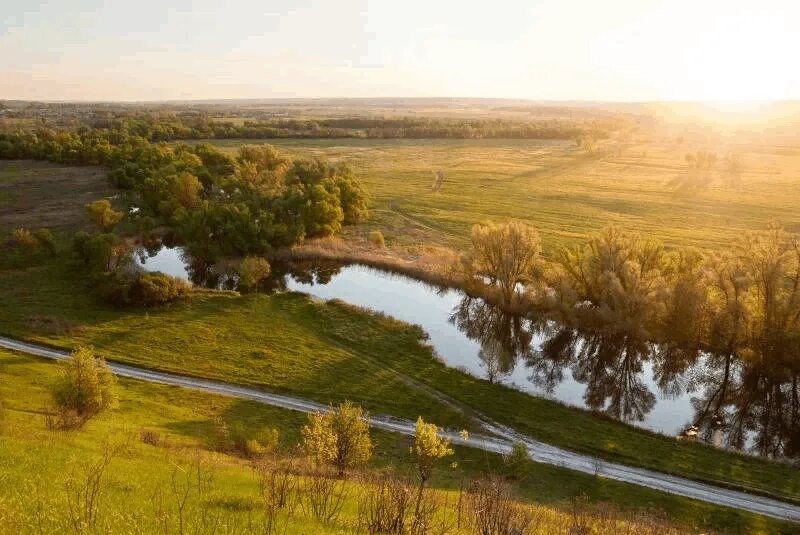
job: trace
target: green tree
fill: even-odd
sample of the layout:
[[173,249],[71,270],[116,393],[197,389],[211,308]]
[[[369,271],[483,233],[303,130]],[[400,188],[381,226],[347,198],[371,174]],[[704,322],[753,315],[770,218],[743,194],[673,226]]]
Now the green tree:
[[[580,311],[584,314],[579,320],[586,326],[604,326],[646,337],[646,329],[654,324],[660,316],[662,302],[659,300],[664,284],[663,270],[665,259],[663,247],[658,243],[612,226],[592,237],[584,247],[561,250],[558,259],[561,271],[556,273],[552,284],[562,295],[560,301],[572,303],[572,311]],[[589,303],[589,307],[575,307],[580,303]]]
[[415,511],[415,516],[419,517],[425,486],[430,479],[436,464],[440,459],[455,454],[450,445],[450,440],[440,436],[436,424],[426,423],[421,416],[416,420],[414,440],[411,450],[414,457],[420,479],[417,496]]
[[302,448],[306,455],[318,465],[322,465],[332,462],[336,455],[336,435],[326,415],[318,411],[309,415],[309,422],[301,429],[302,443]]
[[267,144],[263,145],[246,145],[241,147],[236,160],[237,164],[237,173],[239,177],[265,195],[272,196],[279,194],[283,186],[285,174],[289,166],[290,160],[284,156],[272,145]]
[[123,213],[113,209],[110,202],[106,199],[101,199],[88,204],[85,207],[89,217],[102,231],[107,232],[111,230],[123,217]]
[[343,223],[346,225],[354,225],[365,221],[369,215],[367,195],[360,183],[352,177],[348,167],[345,174],[337,178],[335,182],[339,192],[340,203],[343,213]]
[[514,221],[502,224],[488,223],[473,226],[471,235],[472,247],[472,258],[468,265],[479,276],[486,277],[494,284],[499,286],[505,304],[512,304],[519,285],[529,284],[534,281],[540,263],[539,256],[541,245],[539,235],[534,227]]
[[194,209],[198,207],[200,203],[203,186],[199,179],[193,174],[185,171],[177,175],[171,175],[168,179],[168,184],[167,188],[171,199],[177,205],[186,209]]
[[349,400],[335,408],[331,408],[324,416],[318,413],[310,415],[309,424],[303,428],[302,433],[306,453],[318,462],[330,462],[337,470],[339,475],[343,475],[347,470],[367,462],[372,455],[373,445],[369,434],[368,417],[359,406],[352,404]]
[[104,410],[112,407],[117,403],[116,386],[116,380],[102,357],[97,359],[92,348],[80,347],[73,352],[62,370],[61,375],[51,388],[51,395],[57,407],[61,410],[74,412],[79,418],[81,424]]

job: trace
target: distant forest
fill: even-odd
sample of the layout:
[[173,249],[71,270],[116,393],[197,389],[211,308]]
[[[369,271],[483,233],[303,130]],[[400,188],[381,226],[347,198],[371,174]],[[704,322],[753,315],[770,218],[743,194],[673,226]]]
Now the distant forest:
[[248,118],[236,120],[202,113],[122,112],[110,112],[87,115],[71,113],[66,109],[59,112],[54,109],[43,108],[38,110],[6,110],[0,123],[0,131],[6,121],[6,128],[66,127],[76,130],[82,127],[122,132],[127,136],[141,137],[152,142],[203,139],[358,138],[369,139],[421,139],[432,138],[455,139],[563,139],[572,140],[589,137],[599,140],[607,138],[611,132],[622,127],[622,120],[609,118],[605,119],[579,120],[556,118],[529,120],[487,118],[483,119],[401,117],[391,118],[349,117],[323,118]]

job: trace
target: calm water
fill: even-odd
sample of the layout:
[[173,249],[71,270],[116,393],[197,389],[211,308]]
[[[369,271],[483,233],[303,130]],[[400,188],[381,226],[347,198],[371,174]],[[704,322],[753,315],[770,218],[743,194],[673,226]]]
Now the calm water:
[[[635,355],[612,344],[616,357],[587,371],[577,356],[587,352],[587,342],[578,336],[570,346],[570,355],[562,362],[549,356],[544,342],[558,335],[558,329],[551,325],[536,325],[530,320],[506,315],[478,300],[452,289],[442,290],[413,279],[356,265],[286,274],[280,285],[285,289],[302,292],[324,300],[334,298],[384,313],[398,319],[421,326],[428,335],[430,344],[443,362],[479,377],[492,379],[536,395],[580,407],[603,411],[639,426],[674,436],[692,423],[693,411],[690,396],[682,386],[688,380],[684,377],[672,377],[668,386],[660,386],[648,354]],[[143,268],[190,280],[190,272],[179,248],[163,248],[154,256],[144,258]]]

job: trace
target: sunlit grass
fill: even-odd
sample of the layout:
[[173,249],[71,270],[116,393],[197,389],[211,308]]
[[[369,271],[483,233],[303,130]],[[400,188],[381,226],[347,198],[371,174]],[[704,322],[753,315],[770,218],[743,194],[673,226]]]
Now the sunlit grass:
[[[215,427],[220,420],[232,426],[239,424],[253,430],[268,426],[280,430],[280,455],[290,454],[299,440],[299,429],[305,420],[305,415],[241,400],[130,380],[119,381],[120,407],[89,422],[83,429],[71,432],[47,430],[42,412],[48,401],[47,387],[55,380],[59,364],[0,350],[0,395],[6,407],[0,433],[0,506],[7,522],[22,515],[34,520],[41,505],[50,526],[66,520],[65,482],[99,457],[106,443],[126,446],[111,462],[100,501],[101,519],[116,524],[139,525],[144,532],[155,530],[154,490],[165,492],[165,506],[175,515],[170,490],[172,475],[176,469],[187,470],[199,451],[213,477],[213,490],[207,495],[212,513],[226,515],[228,521],[243,526],[249,513],[257,515],[259,504],[257,479],[245,459],[213,452]],[[530,504],[542,504],[543,534],[569,524],[572,498],[584,494],[590,504],[609,500],[626,511],[644,508],[657,508],[667,512],[674,521],[693,530],[715,528],[748,533],[760,528],[766,532],[790,532],[792,526],[746,513],[742,513],[547,465],[534,465],[529,476],[515,483],[520,501]],[[433,485],[454,500],[461,484],[481,472],[502,470],[500,457],[467,448],[456,448],[457,469],[442,463],[434,476]],[[369,468],[394,471],[401,474],[414,473],[408,451],[409,438],[372,430],[377,449]],[[341,519],[331,527],[299,514],[288,533],[333,533],[349,530],[357,518],[357,495],[363,491],[354,482]],[[162,442],[156,446],[141,443],[140,433],[144,428],[160,435]],[[189,510],[198,511],[192,497]]]
[[[800,148],[781,145],[744,145],[721,147],[671,141],[641,143],[626,148],[620,156],[595,158],[580,154],[572,142],[524,140],[265,140],[294,155],[321,156],[351,163],[373,198],[373,220],[365,227],[354,230],[365,235],[368,229],[380,228],[389,243],[416,244],[423,242],[461,247],[466,243],[471,225],[482,220],[516,218],[527,221],[541,229],[546,255],[561,245],[574,245],[608,224],[616,224],[657,238],[671,246],[696,246],[713,249],[723,247],[743,231],[761,229],[774,220],[781,220],[789,229],[800,230],[799,191],[796,186],[800,167]],[[732,186],[719,178],[706,190],[691,194],[678,194],[667,183],[685,172],[685,154],[701,149],[715,151],[721,157],[729,150],[739,152],[745,167],[740,186]],[[232,152],[242,144],[258,141],[226,140],[212,143]],[[430,192],[435,172],[441,170],[446,177],[439,193]]]
[[[419,416],[455,428],[470,427],[469,408],[551,444],[621,462],[721,484],[737,486],[796,499],[800,496],[800,473],[786,465],[759,458],[725,452],[698,444],[684,443],[600,416],[484,381],[445,366],[434,358],[430,348],[419,343],[421,330],[401,322],[335,302],[322,303],[300,294],[234,296],[229,294],[201,293],[186,303],[155,310],[115,310],[89,295],[80,276],[57,262],[29,269],[0,272],[0,326],[1,333],[66,348],[89,344],[110,359],[158,369],[248,385],[303,396],[326,404],[352,399],[369,410],[409,418]],[[47,332],[29,320],[37,316],[54,316],[73,326],[69,331]],[[444,394],[451,402],[445,403],[436,392]]]

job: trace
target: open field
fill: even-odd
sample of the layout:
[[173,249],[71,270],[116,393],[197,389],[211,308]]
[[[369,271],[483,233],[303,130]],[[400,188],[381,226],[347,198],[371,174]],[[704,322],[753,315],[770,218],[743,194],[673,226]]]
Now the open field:
[[0,230],[4,231],[15,228],[24,227],[32,229],[46,227],[56,230],[84,226],[86,222],[84,206],[90,202],[113,195],[114,191],[107,183],[104,170],[96,167],[82,167],[30,161],[0,161]]
[[[373,199],[373,220],[353,231],[363,235],[375,227],[383,231],[388,243],[401,245],[427,243],[461,248],[467,241],[471,224],[487,219],[504,220],[511,218],[526,220],[541,230],[546,255],[558,246],[575,244],[606,225],[615,224],[656,237],[671,246],[689,245],[713,249],[725,246],[744,231],[762,229],[773,220],[779,220],[790,230],[800,230],[800,188],[800,147],[783,145],[740,145],[723,148],[691,142],[655,141],[629,146],[618,156],[592,157],[581,154],[572,142],[516,140],[268,140],[291,155],[322,156],[352,164]],[[730,149],[740,154],[744,167],[740,185],[734,187],[718,175],[707,190],[686,194],[676,193],[669,181],[686,175],[685,155],[700,150],[715,150],[720,158]],[[225,140],[212,143],[233,153],[239,145],[256,141]],[[435,172],[442,170],[446,178],[439,193],[431,193]]]
[[[82,430],[73,432],[47,431],[42,410],[47,404],[47,387],[55,378],[59,365],[0,350],[0,396],[5,402],[5,416],[0,431],[0,515],[9,522],[21,514],[36,519],[36,507],[46,504],[43,520],[47,526],[67,519],[57,517],[60,508],[65,506],[64,482],[100,456],[105,442],[125,445],[122,453],[112,460],[100,500],[101,521],[120,521],[129,514],[128,521],[146,531],[152,522],[154,489],[160,487],[167,495],[174,468],[188,469],[199,453],[204,460],[206,469],[213,473],[212,490],[206,496],[213,513],[230,516],[226,521],[243,526],[248,512],[256,516],[259,506],[257,479],[245,459],[213,452],[216,427],[221,420],[229,426],[245,426],[252,431],[269,426],[280,431],[279,450],[287,455],[300,440],[299,430],[306,416],[249,402],[129,380],[120,381],[120,407],[90,423]],[[627,511],[658,507],[688,529],[718,529],[737,533],[790,533],[793,526],[752,515],[700,503],[544,465],[532,465],[530,474],[515,484],[521,501],[546,506],[543,531],[551,534],[559,524],[569,524],[572,497],[584,494],[590,503],[612,501]],[[501,470],[501,458],[466,448],[456,448],[457,469],[441,465],[433,484],[453,498],[464,479],[468,480],[481,472]],[[369,468],[406,473],[412,471],[407,439],[392,434],[372,431],[377,450]],[[300,515],[296,527],[301,532],[339,532],[355,521],[357,488],[353,490],[339,525],[324,526]],[[158,434],[162,442],[155,446],[141,443],[139,436],[143,428]],[[30,474],[49,474],[48,484]],[[26,495],[35,495],[37,499],[21,499]],[[198,506],[192,497],[190,510]]]
[[59,258],[41,266],[0,272],[0,323],[4,334],[69,349],[81,344],[92,345],[110,359],[157,369],[261,387],[278,392],[292,393],[324,403],[353,399],[369,410],[409,418],[419,415],[451,427],[469,426],[471,411],[476,409],[491,419],[509,425],[544,442],[626,464],[650,468],[687,477],[797,500],[800,495],[800,472],[769,460],[723,452],[706,446],[685,443],[500,386],[445,367],[432,356],[431,349],[419,343],[420,329],[339,303],[320,303],[300,294],[238,296],[212,292],[195,294],[189,302],[152,310],[116,310],[81,290],[85,282]]

